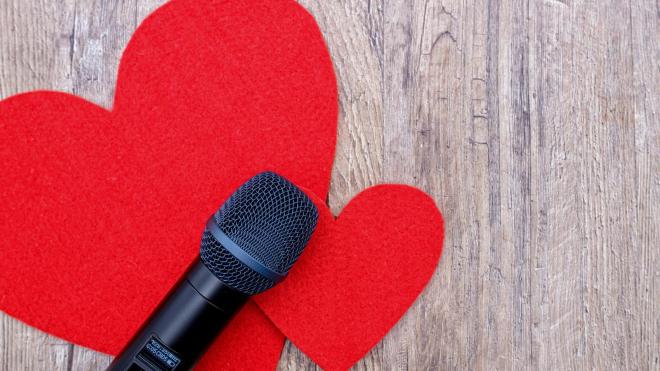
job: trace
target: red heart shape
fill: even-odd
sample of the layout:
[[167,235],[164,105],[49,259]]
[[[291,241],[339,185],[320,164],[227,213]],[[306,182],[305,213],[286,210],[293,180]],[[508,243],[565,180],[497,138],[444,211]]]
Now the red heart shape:
[[[19,95],[0,102],[0,229],[2,258],[0,262],[0,309],[46,332],[107,353],[116,353],[197,253],[205,220],[237,186],[262,169],[272,169],[320,195],[327,194],[336,134],[337,102],[336,82],[329,56],[314,19],[293,1],[266,2],[174,0],[158,10],[139,27],[122,58],[114,107],[111,112],[68,94],[42,92]],[[246,322],[251,331],[229,331],[225,343],[242,351],[231,351],[222,363],[211,354],[207,365],[226,368],[274,368],[284,339],[253,305],[236,320]],[[254,336],[263,338],[262,358],[254,357]]]
[[407,186],[383,185],[367,189],[354,198],[345,208],[336,220],[320,200],[316,201],[320,211],[319,223],[310,243],[283,283],[255,298],[260,307],[284,334],[306,354],[326,370],[345,370],[364,356],[384,336],[406,311],[421,292],[433,274],[441,254],[444,234],[443,219],[431,198],[419,190]]

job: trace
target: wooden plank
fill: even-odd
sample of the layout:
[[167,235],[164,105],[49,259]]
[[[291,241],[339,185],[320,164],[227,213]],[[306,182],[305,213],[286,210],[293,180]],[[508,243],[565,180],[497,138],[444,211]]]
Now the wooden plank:
[[[360,190],[379,182],[400,182],[418,186],[433,196],[445,215],[447,226],[444,257],[432,281],[405,317],[355,368],[361,370],[394,369],[660,369],[660,234],[660,67],[660,16],[654,0],[628,2],[544,0],[515,3],[490,0],[300,1],[316,18],[330,48],[339,82],[340,113],[337,153],[328,203],[335,214]],[[164,0],[7,0],[0,3],[0,98],[33,89],[52,89],[73,92],[106,107],[111,107],[119,56],[138,23]],[[0,314],[0,370],[32,369],[89,370],[104,369],[110,357],[66,343]],[[289,342],[283,351],[279,369],[317,369],[314,363]]]
[[[584,134],[589,124],[589,118],[574,116],[578,109],[585,114],[589,111],[579,107],[581,98],[590,99],[592,95],[578,77],[583,72],[577,69],[588,65],[582,53],[573,53],[573,37],[587,37],[584,33],[589,32],[584,21],[592,17],[574,17],[571,7],[563,3],[549,1],[531,6],[529,23],[530,51],[530,118],[533,123],[531,137],[533,143],[532,166],[530,238],[531,320],[531,359],[536,367],[544,369],[583,369],[589,366],[585,356],[586,332],[584,317],[585,307],[585,281],[584,276],[585,242],[582,218],[582,205],[576,192],[582,185],[582,161],[584,154]],[[593,7],[584,6],[582,14],[589,14]],[[556,354],[570,354],[570,357],[557,357]]]
[[469,11],[472,6],[458,1],[396,1],[385,4],[385,102],[387,108],[384,129],[386,152],[383,181],[410,184],[420,187],[434,197],[444,214],[446,224],[445,255],[430,284],[414,305],[384,340],[380,358],[381,367],[401,370],[412,369],[461,369],[466,367],[475,338],[469,335],[475,323],[465,320],[473,313],[475,296],[466,296],[463,290],[476,284],[479,277],[465,274],[470,267],[464,263],[474,254],[477,234],[475,230],[464,233],[460,226],[467,219],[475,220],[474,213],[479,211],[466,205],[474,203],[479,194],[459,192],[460,188],[472,190],[476,187],[483,162],[473,167],[464,166],[470,156],[484,155],[481,147],[470,140],[474,125],[485,128],[483,117],[473,118],[471,112],[472,81],[468,74],[484,72],[485,58],[469,58],[478,51],[473,49],[475,13]]
[[[6,97],[24,91],[39,89],[57,90],[73,93],[107,108],[111,107],[114,94],[117,69],[122,51],[141,19],[165,0],[117,1],[27,1],[13,0],[0,3],[0,72],[0,97]],[[75,346],[22,324],[0,312],[3,335],[0,339],[0,370],[103,370],[109,364],[110,356],[81,347]]]
[[71,77],[73,84],[73,93],[104,107],[111,108],[114,96],[116,79],[119,62],[124,49],[135,29],[141,20],[137,18],[137,0],[105,0],[101,1],[79,1],[75,3],[73,26],[71,33]]
[[[94,1],[76,2],[74,25],[72,36],[71,64],[73,88],[73,93],[109,109],[112,107],[115,90],[116,78],[120,59],[124,49],[138,25],[152,11],[165,2],[164,0],[104,0]],[[112,360],[110,356],[79,346],[74,346],[71,355],[69,370],[105,370]]]
[[[303,0],[299,1],[314,15],[323,33],[333,59],[339,87],[339,123],[337,147],[328,202],[332,211],[337,215],[350,199],[365,188],[380,181],[382,174],[383,142],[382,128],[383,122],[382,71],[382,4],[378,1],[365,1],[352,0],[340,3],[336,2]],[[315,365],[291,343],[287,343],[281,358],[280,369],[316,369]],[[357,369],[373,369],[374,361],[368,357],[358,364]]]
[[632,277],[632,286],[629,291],[623,291],[623,298],[632,297],[633,301],[625,314],[636,322],[635,329],[630,341],[631,357],[639,360],[638,368],[660,370],[660,277],[660,250],[657,245],[660,240],[660,164],[660,69],[658,65],[660,58],[660,48],[658,42],[660,31],[660,9],[657,2],[631,2],[632,76],[632,97],[634,101],[634,156],[633,191],[635,208],[632,215],[633,221],[634,239],[637,249],[634,253],[634,260],[626,267],[636,275]]
[[[50,2],[38,7],[36,2],[16,0],[0,1],[0,98],[35,89],[48,89],[70,91],[72,86],[70,78],[70,33],[73,16],[73,1]],[[0,370],[38,370],[67,369],[70,364],[73,347],[64,341],[36,330],[0,312]]]
[[73,346],[62,340],[34,329],[0,312],[0,370],[67,370],[70,365]]

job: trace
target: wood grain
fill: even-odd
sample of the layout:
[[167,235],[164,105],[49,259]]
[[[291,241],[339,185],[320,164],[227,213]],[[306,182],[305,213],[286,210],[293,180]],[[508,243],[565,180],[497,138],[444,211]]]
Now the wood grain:
[[[553,0],[514,2],[487,0],[346,0],[338,1],[300,0],[316,18],[330,48],[339,82],[340,105],[339,140],[328,205],[336,213],[363,188],[382,182],[399,182],[418,186],[434,197],[446,218],[447,232],[444,256],[430,285],[403,319],[354,369],[361,370],[515,369],[660,370],[660,5],[656,0],[622,1]],[[135,27],[163,0],[0,0],[0,99],[35,88],[69,91],[106,107],[111,107],[119,58]],[[0,370],[103,370],[110,357],[63,342],[0,313]],[[286,343],[279,370],[318,368],[292,344]]]

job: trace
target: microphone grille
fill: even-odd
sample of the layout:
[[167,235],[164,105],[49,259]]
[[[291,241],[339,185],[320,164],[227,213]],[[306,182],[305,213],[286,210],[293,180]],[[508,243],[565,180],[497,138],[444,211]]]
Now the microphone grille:
[[[244,184],[230,197],[213,217],[216,224],[228,239],[264,267],[281,275],[285,275],[301,254],[316,226],[318,215],[315,205],[301,190],[284,178],[272,172],[265,172],[257,175]],[[207,227],[203,235],[200,252],[201,259],[214,274],[229,286],[250,295],[261,292],[275,285],[277,281],[266,277],[241,261],[216,239]]]

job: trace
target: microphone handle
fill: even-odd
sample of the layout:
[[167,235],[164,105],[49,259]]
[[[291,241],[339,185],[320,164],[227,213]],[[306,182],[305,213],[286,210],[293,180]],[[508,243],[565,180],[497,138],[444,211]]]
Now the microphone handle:
[[234,290],[221,281],[203,264],[198,257],[139,330],[109,366],[108,371],[173,371],[188,370],[193,367],[232,318],[248,300],[249,296]]

